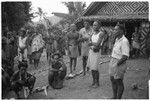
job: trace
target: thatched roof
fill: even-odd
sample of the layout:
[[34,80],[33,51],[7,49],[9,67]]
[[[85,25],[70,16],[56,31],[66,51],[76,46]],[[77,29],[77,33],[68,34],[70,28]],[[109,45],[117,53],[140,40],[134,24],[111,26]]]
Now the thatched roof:
[[83,12],[82,17],[79,18],[76,22],[76,23],[81,21],[82,20],[102,20],[106,21],[107,19],[107,21],[118,20],[148,20],[149,18],[149,9],[148,2],[94,2],[92,3],[91,3],[87,9]]
[[127,14],[128,15],[110,15],[112,16],[108,15],[103,15],[99,16],[101,15],[89,16],[84,16],[79,19],[86,20],[109,20],[107,21],[116,20],[134,20],[132,19],[141,20],[139,19],[143,20],[147,20],[146,19],[148,20],[148,17],[147,14],[140,15],[134,14],[129,14],[131,15]]

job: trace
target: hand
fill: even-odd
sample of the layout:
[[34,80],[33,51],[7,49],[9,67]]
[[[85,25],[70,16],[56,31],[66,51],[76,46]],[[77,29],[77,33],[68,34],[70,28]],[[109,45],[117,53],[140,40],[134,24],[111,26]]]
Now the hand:
[[63,71],[63,68],[58,69],[61,71]]

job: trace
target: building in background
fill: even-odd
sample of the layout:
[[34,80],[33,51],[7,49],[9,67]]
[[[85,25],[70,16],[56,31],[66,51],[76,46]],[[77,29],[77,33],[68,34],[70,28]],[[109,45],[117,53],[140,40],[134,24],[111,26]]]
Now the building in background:
[[76,23],[79,29],[83,27],[83,20],[88,20],[92,23],[94,20],[98,20],[102,22],[102,26],[106,28],[108,30],[112,28],[112,26],[115,26],[118,22],[124,24],[126,29],[126,36],[129,40],[131,43],[131,38],[134,31],[135,27],[139,27],[140,28],[140,32],[141,38],[140,36],[140,41],[141,51],[142,49],[141,55],[145,55],[146,53],[146,42],[150,33],[149,12],[149,7],[148,2],[92,2],[82,14],[82,16],[81,17],[77,19],[75,23]]

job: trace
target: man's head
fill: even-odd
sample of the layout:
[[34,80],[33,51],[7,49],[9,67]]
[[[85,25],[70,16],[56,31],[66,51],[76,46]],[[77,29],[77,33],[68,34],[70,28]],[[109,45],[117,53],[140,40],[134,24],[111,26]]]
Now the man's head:
[[101,27],[101,23],[98,21],[94,21],[93,26],[93,30],[95,31],[99,31],[100,27]]
[[20,62],[18,66],[19,70],[21,73],[21,74],[25,74],[26,71],[28,67],[27,61],[24,61]]
[[88,21],[84,21],[84,26],[87,30],[88,29],[90,25]]
[[19,31],[19,35],[23,37],[26,35],[26,30],[23,28],[22,27]]
[[117,24],[114,29],[115,33],[116,38],[117,37],[122,37],[120,36],[124,35],[125,31],[124,25],[120,24]]
[[58,53],[54,53],[52,57],[55,62],[59,60],[61,57],[60,53],[56,52]]
[[138,27],[135,27],[135,32],[138,32]]
[[75,31],[76,29],[76,25],[75,24],[71,24],[70,27],[72,31]]

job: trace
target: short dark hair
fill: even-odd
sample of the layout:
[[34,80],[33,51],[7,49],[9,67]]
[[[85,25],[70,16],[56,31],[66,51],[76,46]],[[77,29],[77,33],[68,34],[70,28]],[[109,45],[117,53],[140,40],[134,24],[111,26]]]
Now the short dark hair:
[[58,56],[58,58],[62,58],[61,57],[60,53],[57,52],[52,55],[53,60],[55,56]]
[[90,22],[88,20],[84,20],[83,23],[87,22],[88,23]]
[[98,20],[97,20],[93,22],[97,22],[100,27],[102,25],[100,21]]
[[23,60],[22,62],[19,62],[18,68],[20,69],[22,67],[28,68],[28,66],[27,61]]
[[124,33],[125,32],[125,28],[123,24],[117,24],[117,25],[121,31],[122,29]]

